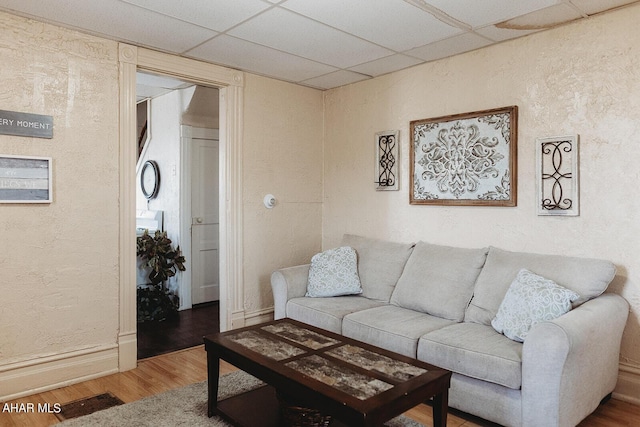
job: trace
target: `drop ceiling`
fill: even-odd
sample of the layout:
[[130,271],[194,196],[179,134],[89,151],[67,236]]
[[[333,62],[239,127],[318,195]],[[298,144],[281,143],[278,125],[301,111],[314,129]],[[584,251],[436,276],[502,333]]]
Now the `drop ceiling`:
[[639,0],[332,0],[33,0],[0,0],[0,10],[75,29],[107,38],[320,89],[328,89],[367,79],[526,35],[632,3]]

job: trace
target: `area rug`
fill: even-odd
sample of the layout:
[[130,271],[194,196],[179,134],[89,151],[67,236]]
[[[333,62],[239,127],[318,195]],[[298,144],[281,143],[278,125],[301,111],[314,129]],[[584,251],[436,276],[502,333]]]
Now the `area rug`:
[[[59,426],[72,427],[173,427],[179,426],[190,427],[226,427],[231,425],[216,416],[207,418],[207,383],[205,381],[145,398],[138,401],[110,408],[85,416],[62,422]],[[219,398],[222,399],[255,388],[263,384],[259,380],[241,371],[237,371],[220,377]],[[400,416],[384,424],[389,427],[418,427],[422,425],[404,416]]]

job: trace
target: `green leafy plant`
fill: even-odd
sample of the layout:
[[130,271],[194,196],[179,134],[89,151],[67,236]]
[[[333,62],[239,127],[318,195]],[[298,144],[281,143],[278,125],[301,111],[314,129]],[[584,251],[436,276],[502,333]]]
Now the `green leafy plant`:
[[176,313],[179,305],[179,297],[168,289],[167,281],[179,271],[186,271],[184,264],[185,258],[181,255],[180,246],[174,249],[171,239],[167,238],[167,233],[158,231],[152,236],[146,231],[137,238],[137,255],[150,270],[149,283],[137,288],[137,317],[139,322],[152,320],[161,321]]

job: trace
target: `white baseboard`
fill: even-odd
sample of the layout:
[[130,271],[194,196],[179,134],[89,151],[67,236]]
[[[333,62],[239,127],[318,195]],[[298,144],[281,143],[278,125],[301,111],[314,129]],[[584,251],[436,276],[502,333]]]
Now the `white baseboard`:
[[245,325],[250,326],[266,322],[273,321],[273,307],[265,309],[258,310],[251,312],[245,312]]
[[617,399],[631,403],[636,405],[640,405],[640,367],[624,363],[620,363],[618,382],[612,396]]
[[122,372],[137,368],[137,332],[135,331],[120,333],[118,338],[119,348],[119,371]]
[[118,372],[118,347],[114,345],[97,348],[82,350],[33,360],[0,366],[0,401],[6,401],[42,392]]

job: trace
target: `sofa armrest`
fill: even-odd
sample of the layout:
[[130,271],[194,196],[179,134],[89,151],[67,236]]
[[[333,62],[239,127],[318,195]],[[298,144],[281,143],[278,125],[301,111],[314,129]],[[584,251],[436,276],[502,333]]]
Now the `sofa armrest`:
[[557,319],[535,325],[529,333],[523,346],[522,363],[522,396],[523,426],[574,426],[594,410],[605,396],[614,390],[618,377],[620,345],[629,310],[627,301],[615,294],[604,294],[599,297],[589,301]]
[[271,276],[271,283],[274,300],[274,317],[276,320],[286,317],[286,307],[287,301],[293,298],[304,296],[306,293],[310,264],[295,266],[274,271]]

